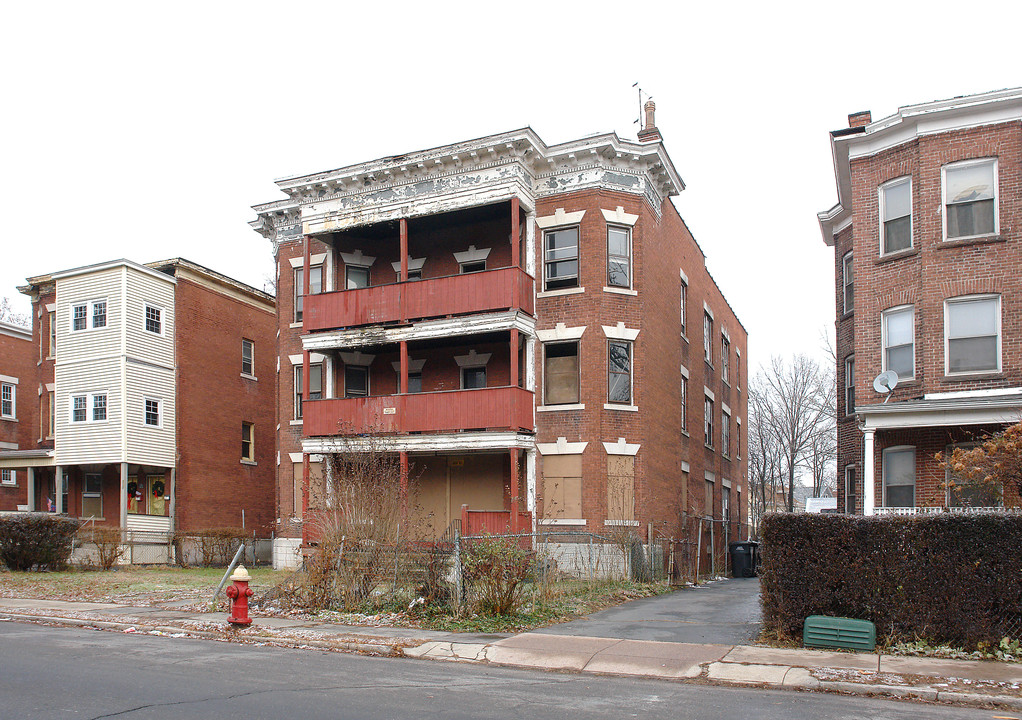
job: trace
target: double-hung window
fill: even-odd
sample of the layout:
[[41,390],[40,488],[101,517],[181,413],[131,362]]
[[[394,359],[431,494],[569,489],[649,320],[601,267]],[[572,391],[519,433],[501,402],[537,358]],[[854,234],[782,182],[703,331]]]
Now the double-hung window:
[[56,317],[56,312],[48,312],[49,336],[49,345],[47,357],[51,357],[52,358],[56,356],[57,340]]
[[627,341],[610,340],[608,344],[608,403],[630,405],[632,401],[632,343]]
[[713,321],[712,317],[708,312],[704,312],[703,324],[704,354],[704,358],[705,362],[712,365],[712,345]]
[[843,297],[843,312],[847,314],[853,311],[854,307],[854,275],[853,254],[850,252],[843,256],[842,263]]
[[254,424],[249,422],[242,422],[242,429],[241,460],[244,462],[255,463],[254,444]]
[[107,418],[107,396],[104,392],[103,394],[96,394],[92,395],[92,421],[105,421]]
[[159,335],[163,334],[162,310],[154,305],[146,304],[145,309],[144,327],[147,332],[153,333]]
[[730,433],[731,415],[726,411],[722,411],[721,436],[722,441],[721,452],[725,457],[730,457]]
[[249,376],[254,376],[254,341],[242,338],[242,374]]
[[888,182],[880,187],[881,231],[881,256],[911,248],[913,244],[912,235],[912,185],[910,177],[903,177]]
[[[74,303],[71,307],[71,330],[75,332],[85,330],[89,328],[97,329],[107,327],[107,300],[93,300],[85,302]],[[51,347],[51,356],[55,345],[55,331],[54,324],[55,318],[52,312],[50,319]]]
[[844,488],[844,497],[845,503],[844,512],[847,514],[854,514],[856,507],[856,483],[855,464],[850,464],[845,467]]
[[729,373],[730,369],[730,342],[726,335],[721,335],[721,375],[724,382],[730,385],[730,377]]
[[903,306],[885,311],[882,316],[883,356],[883,370],[894,370],[901,380],[914,378],[914,306]]
[[88,303],[80,303],[72,306],[72,331],[79,331],[87,329],[88,317]]
[[844,391],[845,415],[852,415],[855,410],[855,368],[854,355],[846,357],[844,367],[845,372],[844,381]]
[[[298,267],[294,269],[294,296],[293,300],[294,312],[294,322],[302,322],[303,314],[304,284],[304,267]],[[309,295],[321,294],[323,285],[323,264],[310,265],[309,282]]]
[[884,502],[885,507],[915,507],[915,448],[911,446],[902,446],[884,449],[882,459],[883,464]]
[[576,404],[580,402],[579,385],[579,343],[575,341],[562,343],[544,343],[544,392],[543,401],[544,405],[555,405]]
[[997,183],[997,159],[988,158],[955,163],[942,167],[945,217],[945,239],[949,240],[995,234],[998,232]]
[[487,387],[486,366],[477,366],[473,367],[463,367],[461,370],[461,389],[479,389]]
[[680,307],[681,333],[683,336],[687,336],[687,307],[688,283],[683,277],[680,284]]
[[687,408],[688,390],[688,378],[682,375],[681,380],[681,430],[687,432],[688,428],[687,418],[688,418]]
[[1000,296],[972,296],[945,300],[946,370],[947,374],[982,372],[995,372],[1000,370],[1001,317]]
[[156,399],[146,398],[144,401],[144,425],[151,427],[160,427],[161,423],[161,414],[160,401]]
[[714,411],[714,402],[708,397],[704,397],[704,442],[707,447],[713,448],[714,429],[713,425]]
[[362,365],[355,365],[347,364],[344,369],[344,397],[348,398],[369,397],[369,367]]
[[14,419],[16,416],[16,385],[12,382],[4,382],[0,384],[0,417],[7,419]]
[[71,423],[82,423],[87,421],[88,395],[75,395],[71,397]]
[[612,287],[630,288],[632,275],[631,268],[631,232],[629,228],[613,226],[608,226],[608,285]]
[[349,265],[345,265],[345,289],[355,289],[366,288],[370,286],[370,268],[365,266]]
[[108,397],[106,392],[100,393],[84,393],[71,396],[71,411],[70,422],[75,423],[100,422],[108,420]]
[[[303,395],[304,391],[303,378],[303,365],[294,365],[294,420],[303,420]],[[320,363],[310,364],[309,383],[309,400],[316,400],[322,399],[323,395],[322,391],[323,367]]]
[[545,290],[552,290],[579,287],[579,230],[577,226],[545,231],[544,236],[544,246]]
[[16,475],[14,469],[4,469],[0,470],[0,485],[16,485]]
[[107,304],[105,300],[95,301],[91,303],[91,310],[92,328],[98,328],[105,327],[107,323]]

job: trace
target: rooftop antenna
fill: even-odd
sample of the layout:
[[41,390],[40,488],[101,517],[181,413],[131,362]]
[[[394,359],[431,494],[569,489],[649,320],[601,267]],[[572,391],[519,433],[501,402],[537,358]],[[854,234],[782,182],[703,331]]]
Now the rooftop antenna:
[[880,374],[874,379],[873,386],[876,392],[881,393],[887,393],[884,402],[886,404],[890,398],[891,394],[899,382],[899,377],[897,373],[891,369]]
[[637,81],[631,86],[637,89],[638,93],[638,115],[633,124],[640,124],[640,129],[641,129],[644,116],[643,101],[644,94],[646,100],[651,100],[652,97],[644,92],[639,85],[638,81]]

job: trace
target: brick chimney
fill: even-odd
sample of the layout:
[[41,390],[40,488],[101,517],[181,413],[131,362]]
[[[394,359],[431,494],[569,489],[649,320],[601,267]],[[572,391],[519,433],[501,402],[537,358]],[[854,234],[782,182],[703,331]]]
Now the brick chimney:
[[864,127],[871,123],[871,112],[867,110],[853,113],[848,115],[849,128],[857,128]]
[[638,140],[641,142],[654,142],[662,140],[662,137],[655,125],[654,117],[655,109],[655,104],[652,100],[648,100],[644,105],[645,119],[645,124],[642,130],[638,134]]

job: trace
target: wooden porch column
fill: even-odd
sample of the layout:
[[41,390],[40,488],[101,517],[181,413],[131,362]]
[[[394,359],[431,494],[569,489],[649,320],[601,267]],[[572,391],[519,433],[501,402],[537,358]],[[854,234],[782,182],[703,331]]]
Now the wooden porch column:
[[309,497],[310,459],[308,454],[303,451],[302,458],[303,465],[302,480],[303,485],[302,490],[302,536],[303,546],[308,543],[307,531],[308,523],[303,521],[308,519]]
[[[399,392],[402,394],[408,394],[409,359],[408,354],[407,341],[400,341],[400,365]],[[405,457],[404,452],[401,457]]]
[[511,469],[510,478],[510,508],[511,530],[512,534],[518,532],[519,500],[519,460],[517,447],[510,450]]
[[54,505],[56,514],[62,514],[67,510],[63,506],[63,475],[61,466],[55,466],[55,494]]
[[863,515],[870,516],[875,514],[875,470],[874,443],[875,428],[864,429],[863,486]]
[[[405,283],[408,279],[408,226],[407,219],[401,218],[399,222],[400,234],[400,281]],[[407,316],[404,287],[400,292],[400,317],[402,321],[407,321]]]
[[119,512],[119,522],[121,531],[122,543],[126,538],[126,530],[128,499],[128,463],[123,461],[120,465],[120,489]]
[[513,388],[519,385],[519,376],[520,372],[519,363],[519,332],[517,328],[510,329],[510,384]]
[[[515,196],[511,201],[511,250],[512,258],[511,263],[513,267],[520,268],[521,264],[520,251],[520,240],[519,236],[520,232],[519,219],[519,199]],[[518,274],[513,278],[512,291],[512,303],[514,310],[520,306],[520,287]]]
[[29,512],[35,512],[35,496],[36,492],[35,481],[35,468],[30,466],[27,470],[26,490],[27,494],[26,499],[26,507]]

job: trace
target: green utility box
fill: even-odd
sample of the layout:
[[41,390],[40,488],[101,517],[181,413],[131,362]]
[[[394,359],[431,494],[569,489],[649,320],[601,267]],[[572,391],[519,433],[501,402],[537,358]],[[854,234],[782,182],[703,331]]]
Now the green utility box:
[[815,615],[807,617],[804,623],[803,640],[804,647],[835,648],[858,650],[872,652],[876,645],[876,627],[871,621],[856,619]]

